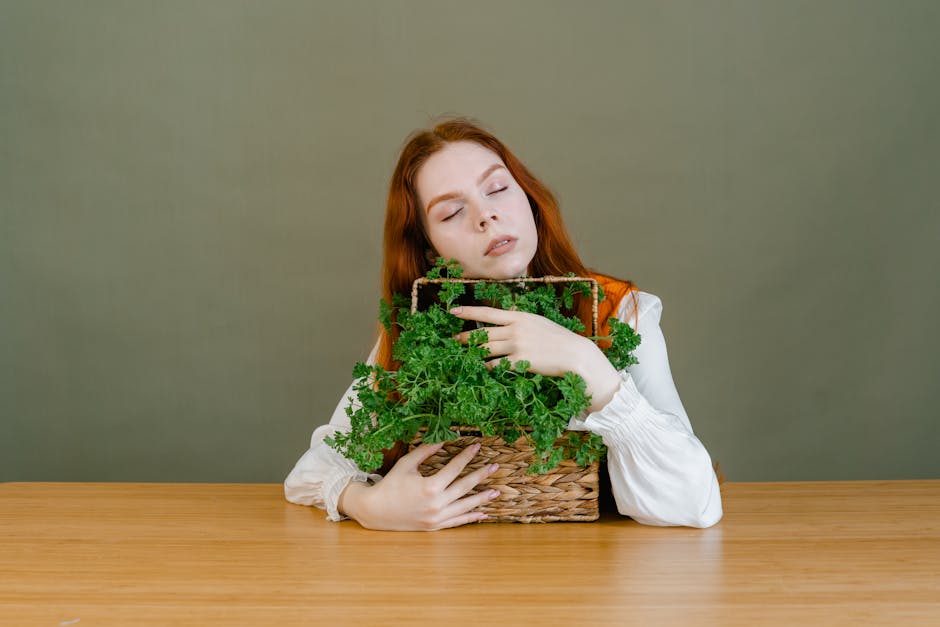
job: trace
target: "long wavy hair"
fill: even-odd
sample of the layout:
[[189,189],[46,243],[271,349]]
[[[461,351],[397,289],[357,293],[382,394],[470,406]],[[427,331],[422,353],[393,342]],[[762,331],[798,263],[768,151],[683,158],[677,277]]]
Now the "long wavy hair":
[[[530,265],[531,276],[565,275],[571,271],[580,277],[591,274],[581,260],[572,243],[564,224],[557,200],[551,191],[496,137],[468,117],[450,117],[441,120],[431,127],[415,131],[407,138],[390,181],[386,212],[382,274],[383,298],[390,303],[394,294],[410,294],[413,281],[425,275],[432,265],[426,252],[433,248],[424,231],[420,217],[421,208],[415,179],[423,164],[434,154],[451,142],[472,141],[496,153],[525,192],[532,210],[538,238],[537,250]],[[398,333],[389,334],[382,331],[376,362],[390,369],[395,367],[392,357],[392,348]],[[585,320],[590,320],[590,302],[581,302],[577,313]]]

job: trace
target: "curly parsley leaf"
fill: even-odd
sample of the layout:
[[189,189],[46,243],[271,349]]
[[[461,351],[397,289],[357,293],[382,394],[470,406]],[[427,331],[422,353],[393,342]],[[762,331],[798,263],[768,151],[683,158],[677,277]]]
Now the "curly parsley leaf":
[[[477,429],[483,436],[499,436],[511,443],[523,437],[534,447],[534,458],[529,473],[545,473],[565,459],[573,459],[582,466],[599,459],[607,452],[599,435],[575,432],[563,438],[569,419],[586,411],[591,406],[584,379],[570,371],[556,378],[529,371],[530,364],[524,361],[513,364],[505,358],[488,368],[485,327],[471,332],[465,345],[452,337],[463,329],[463,321],[449,313],[452,302],[465,293],[466,283],[443,280],[438,301],[422,311],[410,312],[410,299],[396,294],[391,304],[381,302],[379,319],[389,333],[395,325],[401,330],[393,349],[393,358],[401,364],[397,371],[387,371],[379,365],[356,364],[353,370],[355,398],[346,411],[350,419],[350,431],[330,436],[324,441],[366,470],[381,466],[383,451],[399,441],[411,441],[422,427],[422,440],[429,443],[455,439],[460,428]],[[576,297],[590,297],[591,289],[587,282],[569,282],[559,288],[546,282],[475,282],[473,296],[494,306],[539,314],[577,333],[584,330],[583,322],[573,313]],[[631,353],[639,345],[640,337],[626,324],[610,319],[611,337],[591,339],[611,341],[605,353],[618,370],[637,362]],[[463,272],[456,261],[440,258],[426,276],[435,279],[460,278]]]

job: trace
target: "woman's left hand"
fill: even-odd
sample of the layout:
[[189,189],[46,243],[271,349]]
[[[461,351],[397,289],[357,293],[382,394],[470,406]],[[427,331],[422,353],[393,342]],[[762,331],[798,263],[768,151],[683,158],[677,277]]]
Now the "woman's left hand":
[[[477,321],[494,326],[485,327],[488,338],[484,345],[489,351],[491,359],[489,363],[495,365],[503,356],[513,363],[523,360],[530,362],[529,370],[548,376],[560,376],[569,371],[581,375],[587,385],[587,392],[592,398],[591,412],[599,409],[610,401],[620,384],[620,376],[606,357],[592,341],[571,331],[544,317],[536,314],[479,306],[465,306],[452,309],[450,313],[462,319]],[[471,331],[465,331],[454,337],[465,344]]]

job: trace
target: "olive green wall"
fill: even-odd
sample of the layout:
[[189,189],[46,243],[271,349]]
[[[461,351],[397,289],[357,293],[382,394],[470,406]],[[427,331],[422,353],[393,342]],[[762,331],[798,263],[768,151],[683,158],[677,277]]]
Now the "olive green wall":
[[940,4],[932,1],[436,2],[96,2],[4,1],[0,13],[0,479],[22,480],[280,481],[303,451],[313,428],[326,421],[373,338],[384,191],[403,137],[438,113],[457,112],[481,119],[559,193],[574,238],[589,265],[633,280],[661,298],[674,376],[697,433],[733,481],[940,477],[938,367],[940,196]]

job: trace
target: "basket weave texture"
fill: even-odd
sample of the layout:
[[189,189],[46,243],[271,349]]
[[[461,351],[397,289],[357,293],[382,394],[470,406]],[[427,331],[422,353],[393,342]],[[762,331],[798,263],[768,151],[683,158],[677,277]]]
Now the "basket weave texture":
[[[523,436],[512,445],[497,437],[484,437],[470,429],[460,429],[462,435],[455,439],[445,442],[441,449],[418,467],[423,477],[435,474],[466,447],[478,443],[482,446],[480,450],[461,472],[459,478],[495,461],[500,468],[472,489],[470,495],[494,488],[500,492],[500,496],[476,508],[489,516],[483,522],[543,523],[561,521],[593,521],[598,519],[599,463],[595,462],[586,466],[579,466],[572,460],[564,460],[549,473],[534,475],[526,472],[533,458],[534,450]],[[421,444],[422,429],[410,445],[410,450]],[[558,443],[566,439],[571,432],[566,430]],[[586,432],[574,432],[586,438]]]

